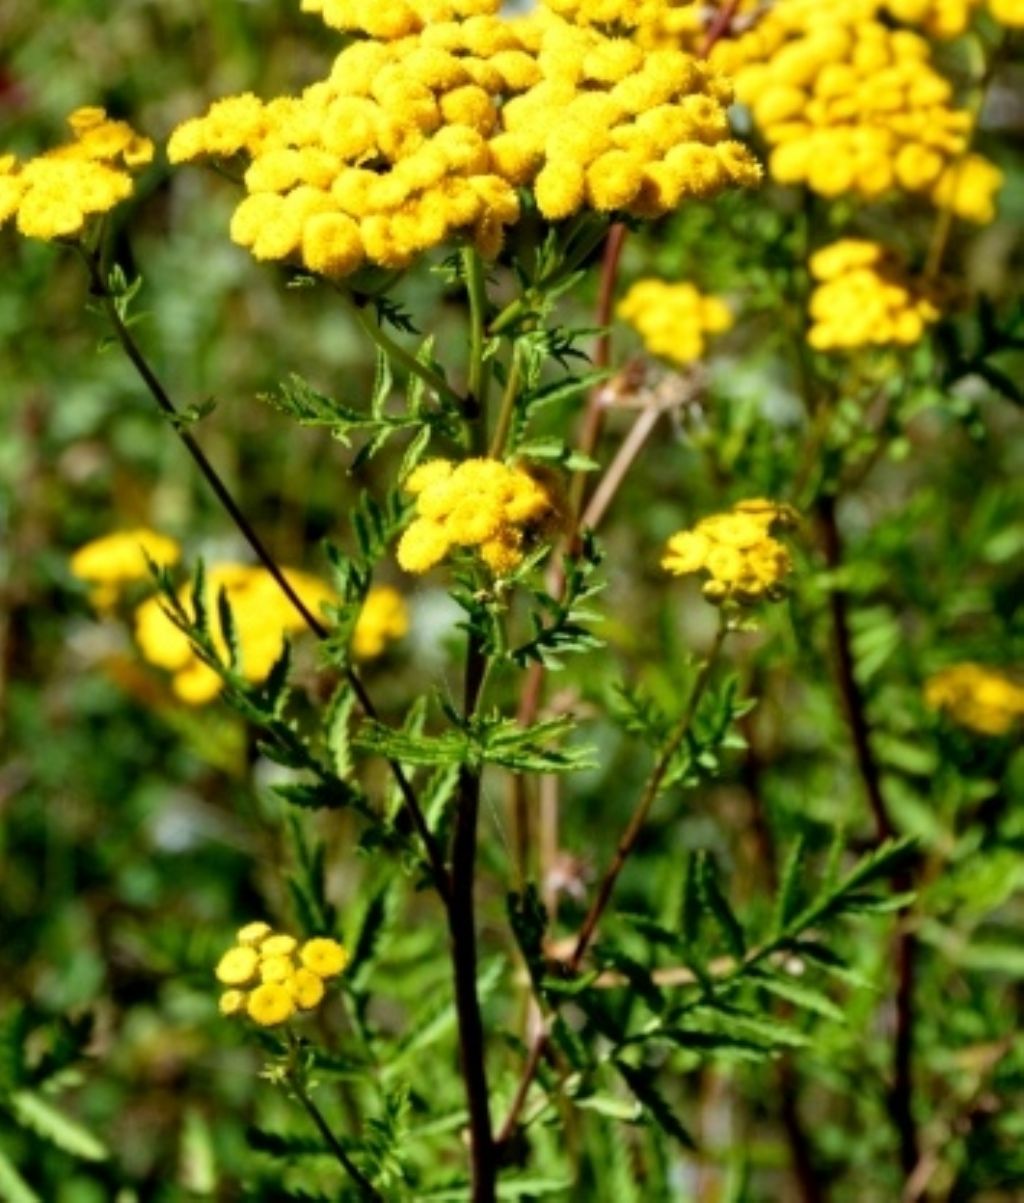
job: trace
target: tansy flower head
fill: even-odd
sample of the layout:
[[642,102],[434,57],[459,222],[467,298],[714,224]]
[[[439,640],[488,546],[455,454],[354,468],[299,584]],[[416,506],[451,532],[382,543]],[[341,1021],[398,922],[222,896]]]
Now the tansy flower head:
[[705,571],[709,576],[702,588],[706,598],[717,604],[728,602],[749,606],[763,600],[779,600],[784,594],[785,579],[793,568],[788,550],[774,535],[775,530],[794,526],[798,518],[791,507],[759,499],[737,503],[729,512],[702,519],[693,529],[679,532],[669,539],[661,565],[675,576]]
[[336,976],[342,972],[348,963],[348,954],[344,947],[335,940],[323,937],[318,937],[305,942],[299,951],[299,958],[305,968],[323,978]]
[[868,345],[912,344],[920,340],[929,324],[942,316],[936,303],[934,289],[909,277],[897,257],[879,244],[862,240],[846,239],[830,245],[813,255],[810,262],[811,273],[819,282],[811,297],[810,310],[813,323],[808,335],[809,343],[818,350],[849,350]]
[[618,316],[632,325],[640,334],[648,351],[680,365],[686,365],[700,358],[705,351],[705,335],[725,331],[732,325],[732,316],[727,306],[718,298],[702,296],[696,287],[689,283],[672,283],[654,279],[640,280],[631,287],[618,306]]
[[968,662],[945,668],[929,677],[924,686],[925,701],[930,708],[945,713],[955,722],[980,734],[993,737],[1005,735],[1024,720],[1024,686],[1000,672],[980,664]]
[[348,961],[348,954],[344,947],[333,939],[318,937],[301,944],[291,934],[274,932],[267,923],[255,922],[242,927],[238,935],[240,943],[223,955],[216,969],[217,980],[232,988],[221,995],[219,1006],[222,1014],[232,1016],[245,1014],[260,1026],[271,1027],[286,1023],[298,1010],[307,1011],[317,1008],[325,996],[325,980],[341,974]]
[[408,572],[423,573],[442,561],[454,547],[474,549],[497,576],[505,575],[519,565],[528,549],[554,531],[560,520],[560,503],[553,484],[531,473],[494,459],[471,459],[454,466],[446,461],[434,461],[418,468],[406,481],[406,490],[416,495],[416,516],[398,544],[397,561]]
[[47,241],[79,237],[90,219],[109,211],[133,193],[133,174],[153,160],[153,142],[139,135],[125,122],[109,119],[103,109],[90,107],[77,110],[68,119],[73,135],[72,140],[23,163],[11,155],[0,156],[0,225],[15,217],[18,230],[24,236]]

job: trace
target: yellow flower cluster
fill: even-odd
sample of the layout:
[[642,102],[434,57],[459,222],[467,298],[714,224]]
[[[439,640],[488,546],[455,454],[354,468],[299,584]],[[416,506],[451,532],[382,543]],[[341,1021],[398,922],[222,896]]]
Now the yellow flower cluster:
[[133,193],[132,173],[152,162],[154,143],[136,133],[126,122],[109,119],[102,108],[89,107],[76,110],[67,120],[74,136],[69,142],[22,163],[13,155],[0,155],[0,226],[15,216],[18,231],[24,236],[48,241],[79,236],[90,217],[107,212]]
[[150,576],[147,558],[160,566],[173,566],[180,559],[180,546],[175,540],[146,528],[114,532],[91,541],[78,548],[71,557],[69,567],[73,575],[91,586],[90,598],[97,609],[107,609],[116,602],[124,585],[143,580],[148,580]]
[[733,319],[729,308],[719,298],[703,296],[692,283],[672,283],[655,279],[646,279],[633,284],[618,306],[618,315],[633,326],[640,334],[648,351],[681,365],[686,365],[700,358],[704,354],[706,334],[723,332],[731,327]]
[[733,76],[738,98],[750,107],[755,121],[771,147],[769,173],[782,184],[802,183],[828,198],[851,192],[871,200],[894,189],[922,195],[963,218],[982,223],[992,220],[1002,172],[982,156],[966,153],[972,125],[971,114],[952,105],[952,85],[931,64],[930,44],[917,33],[882,22],[882,0],[780,0],[745,35],[717,43],[711,61]]
[[454,547],[473,548],[496,575],[506,574],[519,565],[530,546],[554,531],[560,520],[560,504],[553,488],[528,472],[492,459],[474,458],[455,465],[445,460],[434,460],[420,466],[407,479],[403,488],[416,497],[416,517],[402,536],[396,554],[402,569],[420,575],[440,563]]
[[357,659],[366,660],[377,658],[383,654],[389,643],[401,639],[408,633],[409,625],[408,609],[402,595],[395,589],[389,586],[378,586],[370,590],[359,615],[352,635],[352,653]]
[[[211,619],[211,632],[220,654],[226,658],[228,653],[217,618],[217,599],[223,589],[231,606],[241,658],[240,671],[250,681],[263,681],[280,655],[286,635],[304,630],[303,621],[267,570],[261,567],[222,563],[207,569],[205,580],[205,604]],[[153,596],[141,604],[135,614],[135,638],[142,653],[149,662],[172,673],[172,687],[177,697],[191,705],[201,705],[214,699],[223,687],[220,676],[196,656],[186,635],[167,617],[161,597]],[[315,614],[323,604],[336,600],[333,590],[312,575],[286,568],[283,574],[308,608]],[[179,594],[183,607],[190,609],[191,586],[184,586]]]
[[879,244],[865,240],[843,239],[816,252],[810,260],[810,272],[820,282],[811,295],[810,312],[813,322],[807,340],[817,350],[849,350],[869,345],[912,344],[920,340],[928,324],[937,320],[941,315],[930,289],[909,277],[896,256]]
[[749,151],[729,137],[725,108],[732,92],[717,72],[677,48],[645,53],[637,42],[569,22],[543,5],[523,19],[502,18],[497,0],[403,0],[388,4],[356,0],[307,0],[306,8],[342,30],[369,34],[341,50],[328,77],[295,96],[263,103],[250,94],[226,99],[174,131],[167,150],[172,163],[242,155],[250,163],[244,179],[248,194],[234,214],[231,236],[259,259],[300,262],[311,271],[332,278],[346,277],[366,263],[401,270],[423,252],[454,237],[467,237],[489,258],[500,250],[505,229],[520,218],[519,188],[532,188],[540,212],[551,221],[565,219],[585,207],[651,217],[673,210],[686,196],[709,196],[732,184],[753,184],[761,172]]
[[703,587],[704,597],[716,604],[728,602],[749,605],[765,600],[779,600],[784,594],[784,581],[793,568],[789,550],[772,534],[776,529],[793,527],[798,519],[791,507],[761,499],[738,502],[731,511],[703,519],[691,530],[678,532],[669,539],[661,566],[677,577],[704,571],[709,577]]
[[[920,27],[932,38],[947,39],[957,37],[967,29],[977,9],[981,7],[982,0],[885,0],[885,7],[892,16],[902,22]],[[988,0],[988,8],[993,18],[1002,24],[1012,27],[1024,27],[1024,0]]]
[[228,988],[220,997],[220,1012],[225,1015],[246,1015],[262,1027],[283,1025],[299,1011],[311,1011],[319,1005],[325,995],[325,981],[342,973],[349,961],[346,949],[334,939],[318,937],[301,944],[291,935],[275,933],[265,922],[253,922],[237,932],[237,943],[222,956],[215,970],[217,980]]
[[924,693],[926,704],[932,709],[944,712],[957,723],[975,732],[989,736],[1004,736],[1024,720],[1024,687],[999,672],[979,664],[969,662],[952,666],[935,673],[925,682]]

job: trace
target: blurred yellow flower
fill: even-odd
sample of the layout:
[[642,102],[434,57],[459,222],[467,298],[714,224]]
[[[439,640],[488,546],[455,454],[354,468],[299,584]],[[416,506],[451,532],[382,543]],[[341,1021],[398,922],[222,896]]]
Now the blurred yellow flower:
[[816,350],[850,350],[869,345],[912,344],[920,340],[929,325],[941,316],[933,288],[910,277],[894,254],[879,244],[865,240],[845,239],[817,251],[810,260],[811,275],[818,281],[810,300],[811,327],[807,339]]
[[[211,633],[222,657],[229,654],[217,620],[217,598],[223,589],[231,605],[241,657],[240,671],[248,681],[263,681],[280,655],[287,635],[305,630],[303,621],[267,570],[261,567],[232,564],[211,565],[205,576],[205,603],[211,619]],[[172,687],[179,698],[190,704],[201,705],[214,699],[223,687],[220,676],[196,656],[186,635],[167,617],[162,600],[154,595],[139,606],[135,615],[135,637],[141,653],[149,662],[172,673]],[[283,569],[284,575],[308,608],[315,613],[325,604],[337,599],[333,591],[319,579],[296,569]],[[178,593],[183,606],[190,611],[191,586],[185,586]]]
[[160,566],[172,566],[179,560],[181,552],[177,541],[147,528],[137,528],[112,533],[93,540],[79,547],[70,558],[69,567],[72,575],[92,586],[90,597],[97,609],[107,609],[116,602],[121,593],[121,586],[137,581],[149,579],[150,573],[147,558]]
[[925,701],[930,708],[945,713],[955,722],[980,734],[994,737],[1007,734],[1024,719],[1024,687],[1002,673],[980,664],[968,662],[943,669],[929,677],[924,686]]
[[79,236],[90,218],[107,212],[133,193],[132,174],[153,160],[153,143],[135,132],[126,122],[109,119],[102,108],[89,107],[76,110],[67,120],[74,136],[70,141],[23,163],[12,155],[0,155],[0,227],[13,217],[22,236],[48,241]]
[[344,947],[333,939],[318,937],[305,942],[299,952],[299,957],[304,967],[322,978],[332,977],[342,973],[348,962],[348,954]]
[[705,352],[705,335],[725,331],[731,327],[733,320],[730,310],[720,298],[703,296],[692,283],[675,283],[654,279],[637,281],[628,291],[618,306],[618,316],[633,326],[641,336],[648,351],[680,365],[686,365],[700,358]]
[[378,586],[369,591],[357,620],[352,637],[352,652],[357,659],[368,660],[381,656],[390,642],[401,639],[408,633],[409,625],[408,609],[402,595],[395,589],[389,586]]

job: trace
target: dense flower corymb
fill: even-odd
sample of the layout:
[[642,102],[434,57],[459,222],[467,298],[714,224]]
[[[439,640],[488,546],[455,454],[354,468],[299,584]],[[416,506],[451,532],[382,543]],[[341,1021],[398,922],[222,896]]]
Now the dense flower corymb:
[[455,465],[445,460],[433,460],[417,468],[405,482],[405,490],[416,497],[416,517],[402,536],[397,552],[398,563],[408,572],[421,574],[440,563],[453,548],[473,549],[497,576],[506,574],[520,564],[527,550],[554,530],[560,519],[559,500],[550,485],[528,472],[492,459],[476,458]]
[[928,324],[935,322],[941,315],[930,288],[907,275],[897,256],[879,244],[866,240],[845,239],[819,250],[810,259],[810,272],[819,283],[810,298],[810,313],[813,323],[807,339],[817,350],[850,350],[869,345],[912,344],[920,340]]
[[89,107],[76,110],[67,120],[74,136],[69,142],[22,163],[13,155],[0,155],[0,227],[14,216],[18,230],[24,236],[47,241],[80,236],[90,218],[109,211],[133,193],[132,175],[153,160],[153,142],[137,134],[126,122],[110,119],[102,108]]
[[260,1026],[269,1027],[286,1023],[296,1012],[314,1010],[324,998],[326,981],[342,973],[348,962],[348,953],[341,944],[330,938],[316,937],[301,944],[291,935],[275,933],[265,922],[247,924],[236,934],[237,943],[222,956],[215,970],[216,979],[228,988],[220,998],[220,1011],[226,1015],[245,1014]]
[[912,30],[893,28],[882,0],[779,0],[743,36],[718,42],[711,59],[734,78],[738,98],[750,107],[756,123],[772,148],[768,167],[773,178],[785,184],[802,183],[828,198],[851,192],[870,199],[896,189],[919,194],[969,220],[986,223],[994,217],[994,197],[1003,179],[1000,170],[979,155],[966,154],[973,122],[971,113],[953,106],[951,83],[932,66],[929,42]]
[[630,288],[618,306],[618,316],[632,325],[640,334],[648,351],[680,365],[685,365],[699,359],[705,351],[705,335],[726,331],[732,324],[732,315],[725,303],[716,297],[704,297],[693,284],[649,279],[639,281]]
[[703,519],[692,529],[676,533],[669,539],[661,566],[677,577],[704,571],[709,577],[703,587],[704,597],[717,604],[728,602],[749,605],[764,600],[779,600],[784,594],[785,579],[793,569],[789,551],[774,535],[775,529],[792,527],[796,522],[796,513],[788,506],[761,499],[752,499],[735,504],[731,511]]
[[980,664],[968,662],[948,667],[932,675],[925,683],[924,694],[926,704],[932,709],[944,712],[955,722],[977,733],[995,737],[1005,735],[1024,720],[1024,687],[1000,672]]
[[251,95],[229,98],[175,130],[167,150],[172,163],[241,155],[249,164],[245,177],[247,193],[232,220],[232,238],[262,260],[290,261],[330,278],[344,278],[367,264],[403,270],[422,253],[456,237],[470,241],[488,258],[500,251],[505,229],[520,219],[519,189],[530,189],[543,216],[560,221],[585,208],[648,217],[666,214],[687,197],[708,197],[728,186],[755,184],[761,171],[749,151],[730,137],[725,111],[732,90],[716,71],[676,47],[644,53],[637,41],[567,20],[543,5],[518,20],[500,16],[497,0],[401,0],[391,5],[352,0],[309,0],[306,7],[340,30],[368,35],[342,49],[328,77],[294,96],[263,103]]

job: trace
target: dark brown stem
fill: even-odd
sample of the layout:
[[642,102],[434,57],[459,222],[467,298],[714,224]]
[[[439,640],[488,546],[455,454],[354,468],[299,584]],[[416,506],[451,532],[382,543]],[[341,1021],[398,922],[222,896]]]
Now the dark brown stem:
[[[309,629],[319,639],[327,638],[328,630],[306,605],[287,578],[218,473],[192,435],[183,427],[180,413],[148,362],[123,319],[102,275],[99,255],[79,248],[87,266],[93,294],[99,298],[119,344],[216,497],[256,556]],[[409,816],[428,856],[436,887],[446,902],[450,892],[447,870],[440,849],[430,830],[411,784],[400,764],[389,759],[388,763],[403,796]],[[366,714],[372,719],[377,719],[377,712],[360,678],[348,665],[345,671],[346,678]]]
[[[477,987],[477,958],[474,893],[477,833],[481,785],[481,771],[464,765],[460,772],[456,820],[452,847],[451,896],[448,907],[461,1064],[470,1122],[470,1143],[473,1203],[493,1203],[496,1198],[497,1168],[486,1075],[484,1030]],[[471,632],[467,656],[464,707],[467,718],[475,713],[484,677],[486,662],[477,637]]]
[[[893,1050],[893,1079],[889,1097],[889,1112],[898,1137],[901,1169],[908,1178],[918,1163],[920,1151],[913,1111],[914,984],[915,980],[916,940],[903,911],[896,949],[895,1028]],[[858,766],[873,817],[876,838],[880,842],[892,838],[895,832],[881,788],[881,775],[871,747],[865,697],[855,676],[851,633],[845,593],[833,584],[830,593],[830,607],[834,636],[837,677]],[[833,573],[840,569],[844,560],[842,539],[836,519],[834,496],[823,494],[818,498],[817,507],[826,562]],[[893,885],[898,892],[906,891],[911,883],[906,870],[894,878]]]
[[[881,790],[879,770],[870,743],[869,727],[866,716],[866,699],[856,679],[846,593],[834,583],[828,595],[834,638],[834,648],[837,677],[845,715],[851,734],[857,764],[872,815],[877,841],[882,842],[893,837],[894,831]],[[843,564],[843,545],[836,520],[834,496],[823,494],[818,498],[817,507],[826,562],[831,572],[835,573]]]

